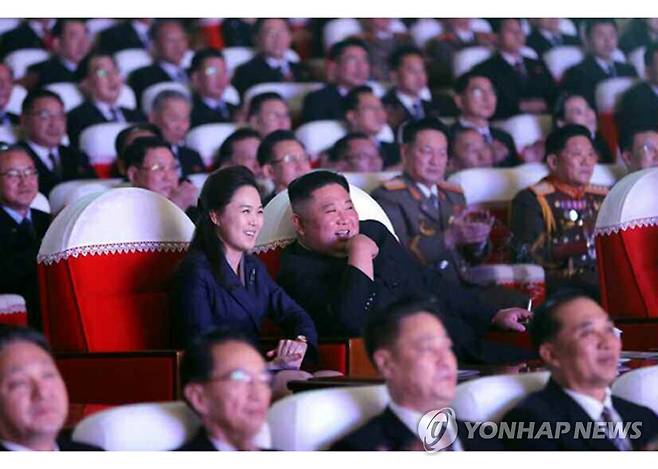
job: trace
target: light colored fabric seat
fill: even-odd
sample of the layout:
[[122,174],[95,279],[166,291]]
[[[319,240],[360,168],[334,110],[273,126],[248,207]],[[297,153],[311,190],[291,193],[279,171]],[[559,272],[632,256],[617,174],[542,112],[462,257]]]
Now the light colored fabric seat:
[[214,156],[228,136],[232,134],[238,127],[235,123],[212,123],[198,126],[190,130],[186,137],[186,142],[189,147],[195,150],[200,154],[206,168],[212,167]]
[[658,414],[658,366],[652,366],[638,369],[627,372],[620,376],[612,385],[612,393],[616,396],[626,399],[634,403],[648,407]]
[[14,80],[19,80],[24,77],[29,67],[35,64],[46,60],[50,57],[50,53],[44,49],[36,48],[17,49],[6,56],[4,61],[12,71]]

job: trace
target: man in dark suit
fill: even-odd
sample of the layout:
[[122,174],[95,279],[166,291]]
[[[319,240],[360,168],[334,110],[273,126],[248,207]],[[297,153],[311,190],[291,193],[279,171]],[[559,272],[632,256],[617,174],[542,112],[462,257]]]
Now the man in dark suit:
[[0,451],[97,451],[101,448],[73,441],[68,437],[60,434],[68,413],[69,401],[65,384],[57,368],[49,346],[44,336],[34,330],[16,326],[0,325]]
[[658,42],[658,18],[632,18],[626,25],[619,41],[619,46],[627,55],[640,47],[648,47],[653,43]]
[[198,152],[186,146],[185,138],[190,126],[191,103],[188,96],[176,90],[164,90],[155,97],[149,117],[149,122],[155,124],[160,130],[164,139],[169,145],[180,165],[181,170],[180,175],[184,177],[190,174],[205,172],[205,165]]
[[618,106],[615,117],[620,136],[628,133],[634,128],[639,126],[658,125],[658,92],[656,91],[658,84],[658,44],[654,44],[647,47],[644,56],[644,62],[646,66],[646,80],[638,83],[624,93]]
[[120,106],[118,102],[123,84],[123,80],[112,56],[105,53],[92,52],[80,63],[79,76],[81,87],[87,95],[87,100],[69,112],[67,116],[67,127],[72,146],[78,147],[79,137],[84,129],[96,124],[111,122],[126,122],[133,123],[146,121],[141,111]]
[[292,130],[292,121],[290,111],[287,103],[279,93],[273,92],[265,92],[253,96],[250,101],[247,113],[247,121],[250,127],[257,131],[262,139],[276,130]]
[[0,293],[11,293],[21,295],[26,301],[29,322],[33,327],[40,328],[38,288],[36,265],[36,259],[40,244],[50,222],[49,214],[29,207],[38,193],[38,173],[33,161],[23,148],[16,146],[0,151],[0,269],[3,273],[0,279]]
[[651,125],[649,126],[639,126],[627,133],[621,141],[620,146],[622,151],[621,156],[622,161],[625,163],[629,173],[634,171],[638,171],[649,168],[658,167],[658,125]]
[[52,83],[76,81],[75,72],[80,62],[90,50],[91,43],[84,19],[58,19],[52,31],[53,39],[52,44],[54,55],[47,60],[33,65],[28,68],[23,83],[28,89],[36,89]]
[[247,62],[239,66],[235,71],[232,83],[242,96],[250,87],[259,83],[272,82],[299,82],[308,80],[308,73],[302,64],[290,61],[286,54],[290,47],[292,39],[292,35],[287,20],[279,18],[259,18],[254,25],[254,31],[256,42],[257,55]]
[[618,34],[615,19],[598,18],[589,20],[586,24],[586,38],[590,52],[583,61],[567,70],[564,75],[561,85],[562,89],[586,97],[591,106],[596,110],[595,93],[597,85],[605,79],[617,77],[636,77],[637,73],[633,66],[614,60],[613,54],[618,45]]
[[209,48],[198,51],[193,58],[189,72],[194,93],[191,117],[191,127],[212,123],[232,122],[239,106],[224,100],[224,93],[229,81],[223,54],[219,51]]
[[51,30],[55,24],[55,20],[51,18],[40,18],[38,19],[31,19],[23,21],[19,26],[6,32],[0,36],[0,58],[3,59],[12,52],[20,49],[33,48],[48,49],[50,40]]
[[447,421],[445,434],[434,449],[428,445],[433,439],[432,428],[418,428],[423,415],[429,412],[448,408],[455,395],[457,380],[457,361],[452,349],[452,341],[440,319],[442,313],[430,302],[404,300],[391,306],[386,312],[371,315],[365,326],[364,340],[369,359],[384,378],[391,400],[385,410],[362,426],[333,444],[331,449],[342,451],[391,451],[432,449],[445,451],[486,450],[498,449],[495,440],[469,438],[464,423],[456,419]]
[[97,41],[99,50],[105,51],[112,54],[125,49],[149,49],[150,44],[149,29],[153,21],[151,18],[136,18],[123,21],[116,25],[105,30],[100,33]]
[[273,376],[268,372],[263,358],[244,336],[226,330],[218,330],[201,336],[194,340],[186,351],[181,366],[181,383],[185,400],[190,407],[200,418],[202,427],[192,440],[180,447],[178,451],[222,451],[255,450],[259,449],[254,439],[265,424],[271,397],[270,385]]
[[239,165],[247,167],[258,179],[262,176],[262,169],[257,157],[258,148],[261,142],[261,136],[253,129],[248,127],[244,127],[238,129],[228,136],[219,149],[215,156],[213,164],[213,168],[222,168]]
[[261,142],[258,148],[257,155],[258,162],[262,169],[263,176],[273,187],[272,191],[262,197],[263,207],[281,191],[285,190],[293,180],[311,171],[310,159],[303,145],[291,130],[275,130],[265,137]]
[[451,129],[453,133],[458,129],[469,128],[474,128],[481,134],[485,141],[491,148],[494,166],[507,167],[516,165],[520,163],[517,153],[515,144],[510,134],[500,129],[490,126],[490,120],[495,111],[497,102],[497,95],[490,79],[483,75],[472,72],[468,72],[459,77],[455,84],[455,102],[461,113],[457,120]]
[[308,94],[304,99],[302,115],[303,122],[328,119],[333,120],[341,119],[344,113],[344,98],[352,88],[365,85],[370,75],[370,67],[367,44],[358,38],[348,38],[333,45],[327,55],[325,75],[334,79],[321,89]]
[[511,360],[521,358],[513,351],[500,349],[478,339],[495,323],[504,328],[514,328],[527,311],[522,315],[516,310],[498,312],[461,289],[460,285],[430,269],[422,269],[383,224],[374,220],[359,221],[349,194],[349,185],[344,177],[331,171],[314,171],[292,182],[288,188],[293,214],[292,221],[299,239],[286,248],[282,254],[278,282],[313,318],[320,337],[358,337],[362,335],[365,320],[370,311],[386,308],[395,302],[410,295],[425,297],[439,295],[440,306],[445,313],[444,324],[455,344],[455,352],[459,358],[469,362]]
[[19,124],[19,116],[13,113],[9,112],[6,108],[9,102],[14,84],[13,83],[13,75],[11,70],[5,63],[0,63],[0,127],[4,127],[8,130]]
[[519,20],[515,18],[505,18],[496,23],[498,38],[498,52],[489,59],[475,67],[473,71],[477,74],[487,76],[494,85],[498,97],[496,111],[494,115],[495,119],[503,119],[521,113],[543,113],[550,109],[556,96],[556,87],[552,77],[542,60],[537,60],[522,56],[521,51],[525,44],[525,36]]
[[33,160],[39,173],[39,181],[41,192],[48,195],[52,188],[61,182],[76,179],[87,179],[96,177],[96,173],[89,163],[88,157],[83,153],[72,147],[65,146],[61,144],[62,139],[66,133],[66,117],[62,101],[58,95],[46,90],[37,90],[28,94],[22,104],[21,125],[26,138],[20,143],[26,150]]
[[352,132],[338,140],[329,151],[323,154],[320,167],[333,169],[339,172],[378,172],[382,170],[383,165],[383,161],[375,144],[366,134],[359,132]]
[[155,21],[149,32],[154,52],[155,62],[152,64],[133,71],[128,78],[128,83],[135,93],[138,103],[141,103],[143,92],[150,86],[157,83],[168,81],[175,81],[187,85],[189,81],[187,73],[182,62],[188,47],[188,39],[187,34],[181,22],[177,19],[169,18]]
[[[551,379],[544,389],[530,395],[504,416],[503,422],[535,427],[530,436],[518,434],[504,442],[509,449],[532,450],[626,451],[642,449],[658,435],[658,416],[648,408],[611,395],[610,386],[617,376],[621,345],[620,339],[609,316],[593,299],[576,290],[564,290],[551,298],[536,311],[530,326],[531,338],[540,356],[551,373]],[[606,425],[605,430],[598,432],[587,432],[588,436],[579,435],[578,425],[591,428],[600,424]],[[615,436],[611,427],[631,426],[628,432],[620,432]],[[551,437],[539,431],[541,425],[549,425]],[[568,430],[560,432],[558,425],[568,425]]]
[[562,33],[560,29],[560,18],[536,18],[534,26],[526,41],[528,46],[532,48],[538,55],[541,58],[545,52],[555,47],[562,46],[579,46],[580,42],[577,37]]

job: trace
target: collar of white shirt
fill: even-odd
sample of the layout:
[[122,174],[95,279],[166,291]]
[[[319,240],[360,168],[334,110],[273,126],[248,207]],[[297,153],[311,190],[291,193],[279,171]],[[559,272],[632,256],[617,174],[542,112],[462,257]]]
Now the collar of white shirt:
[[48,155],[51,153],[55,155],[59,160],[59,151],[57,147],[50,149],[37,144],[32,141],[28,141],[27,143],[34,152],[44,164],[48,168],[53,171],[53,165]]
[[32,219],[31,214],[31,210],[28,209],[26,214],[24,217],[22,214],[15,210],[5,205],[0,205],[0,206],[16,223],[20,225],[25,218],[26,218],[31,221]]
[[137,33],[140,37],[148,37],[149,25],[137,20],[132,20],[131,24],[133,28]]
[[416,184],[419,189],[422,193],[425,198],[429,198],[432,195],[438,197],[438,189],[436,185],[433,185],[431,188],[421,183],[417,182]]
[[[389,403],[390,409],[397,417],[414,435],[418,435],[418,424],[423,416],[423,414],[413,409],[407,408],[399,405],[392,400]],[[462,451],[463,449],[459,440],[457,438],[452,445],[453,451]],[[448,431],[455,427],[448,427]]]
[[459,117],[459,122],[462,127],[471,128],[477,130],[480,134],[485,135],[489,135],[491,134],[490,129],[487,125],[487,127],[478,127],[474,124],[463,117]]
[[401,102],[407,111],[413,115],[414,111],[413,106],[417,103],[422,106],[422,100],[418,97],[413,97],[403,93],[396,89],[395,93],[400,102]]
[[609,388],[606,391],[605,398],[602,402],[592,397],[570,389],[563,388],[564,392],[568,394],[587,414],[593,421],[600,421],[604,406],[611,410],[612,418],[615,421],[621,421],[621,418],[612,405],[611,392]]
[[512,55],[506,52],[500,51],[500,53],[503,58],[510,66],[514,67],[519,61],[523,61],[523,57],[520,53],[516,55]]
[[114,107],[107,103],[99,101],[93,101],[94,104],[104,116],[107,120],[112,120],[113,118],[111,111],[113,107],[117,112],[121,112],[120,107],[115,103]]
[[212,98],[206,97],[202,97],[202,101],[209,107],[212,109],[217,109],[215,108],[219,107],[223,102],[225,106],[225,102],[222,100],[217,100]]
[[230,444],[230,443],[210,437],[208,437],[211,443],[215,448],[218,451],[237,451],[237,448]]
[[608,62],[596,56],[594,58],[597,63],[604,72],[608,73],[609,69],[613,64],[614,66],[614,59],[609,62]]
[[284,59],[278,59],[271,57],[266,57],[265,59],[268,65],[273,69],[280,68],[280,70],[284,73],[288,71],[290,67],[288,61]]
[[[33,31],[39,38],[43,39],[44,35],[44,30],[43,30],[41,21],[36,20],[32,20],[28,22],[29,27],[33,30]],[[47,28],[49,32],[54,26],[56,19],[55,21],[54,19],[49,21],[47,27]]]
[[159,61],[159,64],[164,70],[174,81],[178,81],[179,73],[181,72],[185,72],[184,68],[180,67],[168,62],[164,61]]
[[548,30],[544,29],[539,29],[540,34],[551,43],[558,37],[560,33],[554,33]]
[[470,42],[474,41],[475,37],[475,33],[471,30],[465,30],[461,29],[459,30],[455,30],[455,33],[462,42]]
[[[29,448],[16,443],[4,440],[0,440],[0,444],[6,448],[10,451],[33,451],[33,450]],[[54,446],[54,451],[59,451],[59,447],[56,442]]]

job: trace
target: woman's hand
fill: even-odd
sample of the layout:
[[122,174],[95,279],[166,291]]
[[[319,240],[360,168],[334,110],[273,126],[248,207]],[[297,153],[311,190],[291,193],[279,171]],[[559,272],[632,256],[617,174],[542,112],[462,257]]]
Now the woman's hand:
[[280,340],[276,349],[273,349],[267,352],[266,356],[272,359],[271,366],[275,369],[299,369],[307,349],[307,344],[304,337],[303,339],[301,336],[294,340],[285,339]]

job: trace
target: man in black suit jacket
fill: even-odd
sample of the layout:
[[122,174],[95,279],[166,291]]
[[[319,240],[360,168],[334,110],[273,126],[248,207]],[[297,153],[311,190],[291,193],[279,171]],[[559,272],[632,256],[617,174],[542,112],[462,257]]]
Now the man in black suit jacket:
[[67,417],[69,401],[65,384],[58,370],[45,337],[34,330],[16,326],[0,325],[0,451],[88,451],[101,450],[97,447],[72,441],[71,438],[60,433]]
[[617,77],[636,77],[637,73],[633,66],[614,60],[613,54],[617,47],[618,43],[617,27],[615,21],[611,19],[600,18],[590,20],[586,26],[586,36],[591,53],[587,55],[583,61],[567,70],[564,75],[561,86],[564,90],[585,96],[592,107],[596,110],[595,93],[597,85],[605,79]]
[[555,47],[562,46],[580,46],[580,41],[576,36],[568,35],[561,32],[560,27],[560,18],[537,18],[536,23],[527,39],[527,45],[537,52],[538,56],[541,58],[545,52]]
[[74,148],[61,145],[61,141],[66,133],[66,117],[62,102],[58,95],[46,90],[37,90],[28,94],[22,105],[21,123],[26,139],[20,142],[32,158],[39,173],[40,190],[47,196],[53,187],[61,182],[76,179],[87,179],[96,177],[96,173],[89,163],[88,156]]
[[149,29],[153,20],[150,18],[137,18],[124,21],[103,31],[99,34],[97,42],[99,50],[105,51],[112,54],[125,49],[148,49],[150,45],[149,33]]
[[11,127],[19,124],[19,116],[10,112],[6,109],[10,99],[13,87],[13,75],[11,70],[5,63],[0,63],[0,127],[7,127],[9,130]]
[[473,71],[478,74],[486,76],[493,82],[498,98],[496,110],[494,115],[495,119],[503,119],[521,113],[544,113],[550,109],[556,96],[556,87],[552,77],[542,60],[537,60],[525,57],[521,54],[521,50],[525,44],[525,36],[518,19],[512,18],[502,19],[497,25],[499,42],[499,50],[491,58],[476,66]]
[[316,120],[336,120],[341,119],[344,113],[344,99],[351,89],[366,84],[370,74],[370,67],[367,44],[358,38],[349,38],[333,45],[327,55],[326,69],[325,76],[334,76],[333,82],[329,83],[323,88],[308,94],[303,101],[302,119],[304,123]]
[[236,104],[227,102],[224,98],[224,94],[229,82],[226,66],[223,54],[217,50],[208,48],[198,51],[195,55],[189,70],[192,86],[195,92],[193,99],[191,118],[191,128],[204,124],[231,122],[239,108]]
[[145,121],[145,117],[140,111],[120,106],[118,102],[123,85],[123,81],[113,57],[109,54],[95,52],[88,55],[80,65],[79,76],[81,87],[86,93],[89,99],[67,113],[67,126],[71,144],[76,148],[79,143],[79,137],[83,130],[95,124],[111,122],[124,122],[135,123]]
[[638,171],[649,168],[658,167],[658,125],[639,126],[634,128],[623,136],[620,142],[621,158],[629,172]]
[[[608,451],[641,449],[658,436],[658,416],[648,408],[611,395],[609,386],[617,377],[621,342],[607,313],[592,299],[584,293],[576,290],[563,290],[550,299],[536,311],[530,326],[531,337],[542,359],[551,373],[551,378],[545,389],[531,394],[505,416],[503,422],[526,426],[535,425],[531,436],[518,434],[504,442],[509,449],[532,450],[599,450]],[[632,425],[625,436],[622,432],[613,438],[609,431],[584,437],[578,434],[577,425],[594,427],[596,421],[609,425]],[[550,426],[550,437],[545,431],[541,437],[537,434],[542,424]],[[559,424],[568,425],[568,431],[557,431]]]
[[12,52],[20,49],[35,48],[48,49],[48,40],[50,35],[50,31],[55,23],[54,19],[43,18],[37,19],[25,20],[17,27],[4,33],[0,36],[0,58],[3,59]]
[[[457,380],[457,360],[451,348],[452,342],[440,319],[441,315],[435,304],[414,300],[404,300],[393,305],[384,312],[371,315],[365,327],[364,341],[369,358],[385,380],[391,400],[384,411],[353,432],[333,444],[331,450],[360,451],[443,450],[489,450],[498,449],[495,440],[471,439],[463,422],[457,420],[449,406],[455,395]],[[448,417],[444,436],[432,445],[437,435],[436,428],[421,424],[424,414],[440,410]]]
[[257,20],[254,26],[254,32],[256,39],[256,47],[258,54],[247,62],[239,66],[235,71],[232,83],[242,96],[252,86],[260,83],[273,82],[299,82],[308,80],[308,72],[302,64],[296,62],[292,62],[286,57],[286,53],[290,47],[292,36],[287,20],[279,18],[262,18]]
[[265,423],[271,396],[270,384],[271,376],[262,357],[243,335],[227,330],[217,330],[198,337],[187,349],[181,365],[181,383],[186,402],[201,420],[202,427],[192,440],[180,447],[178,451],[217,451],[258,450],[254,439]]
[[182,23],[176,19],[169,18],[155,21],[148,34],[153,44],[155,63],[138,69],[129,74],[128,82],[135,93],[137,100],[141,105],[142,94],[148,87],[154,84],[167,81],[175,81],[187,85],[189,81],[188,75],[182,63],[183,58],[188,48],[188,38]]

